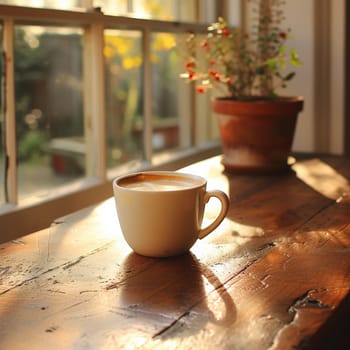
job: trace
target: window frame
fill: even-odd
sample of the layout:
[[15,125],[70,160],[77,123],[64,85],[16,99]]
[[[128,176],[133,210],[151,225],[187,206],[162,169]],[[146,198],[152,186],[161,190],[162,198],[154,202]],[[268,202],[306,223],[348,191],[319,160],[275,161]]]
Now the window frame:
[[[183,151],[169,152],[165,154],[152,155],[152,91],[149,87],[151,82],[150,42],[152,32],[170,32],[174,34],[184,32],[205,32],[208,24],[163,21],[106,15],[98,11],[78,12],[51,9],[33,8],[5,5],[0,5],[0,18],[3,28],[3,44],[5,61],[5,79],[2,87],[5,92],[5,149],[6,167],[5,182],[7,203],[0,206],[0,242],[7,241],[44,228],[52,224],[58,218],[80,209],[97,203],[111,196],[113,178],[124,172],[153,169],[161,169],[174,170],[209,156],[216,155],[221,151],[218,140],[204,144],[196,141],[201,132],[195,129],[193,133],[181,137],[181,144],[189,146]],[[79,27],[84,30],[83,74],[84,78],[84,117],[87,152],[86,177],[59,189],[50,197],[40,200],[31,200],[19,204],[17,189],[16,142],[16,127],[14,89],[14,24],[27,25],[62,26]],[[106,160],[105,126],[106,118],[104,104],[103,33],[105,29],[116,29],[137,30],[142,31],[144,60],[144,82],[145,86],[144,111],[145,124],[144,147],[144,161],[132,168],[127,164],[112,170],[107,169]],[[196,126],[196,122],[203,106],[198,104],[192,89],[188,88],[187,92],[182,89],[182,105],[179,118],[181,124],[185,120],[181,115],[186,111],[191,111],[192,119],[187,122]],[[198,13],[204,12],[200,8]]]

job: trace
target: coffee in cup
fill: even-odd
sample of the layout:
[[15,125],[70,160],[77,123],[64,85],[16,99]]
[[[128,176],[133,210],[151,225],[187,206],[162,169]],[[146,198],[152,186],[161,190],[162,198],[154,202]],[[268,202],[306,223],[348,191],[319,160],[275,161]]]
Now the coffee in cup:
[[[206,191],[206,180],[199,176],[177,172],[157,171],[149,171],[130,174],[116,178],[113,182],[113,188],[116,207],[120,225],[125,239],[131,248],[138,254],[153,257],[164,257],[178,255],[188,251],[194,244],[198,238],[203,238],[215,229],[226,216],[229,206],[229,199],[224,192],[218,190]],[[201,227],[204,214],[205,205],[212,196],[218,198],[221,203],[221,209],[215,220],[205,228]]]

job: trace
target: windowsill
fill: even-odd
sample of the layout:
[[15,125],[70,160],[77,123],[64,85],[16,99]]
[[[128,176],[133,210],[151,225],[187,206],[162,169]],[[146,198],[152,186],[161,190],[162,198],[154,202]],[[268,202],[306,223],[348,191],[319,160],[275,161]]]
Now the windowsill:
[[148,162],[137,162],[128,164],[121,166],[114,170],[109,170],[105,181],[100,179],[92,178],[86,178],[58,188],[53,191],[46,191],[39,193],[24,200],[18,205],[6,204],[0,206],[0,224],[1,230],[0,243],[14,239],[50,226],[55,219],[86,207],[93,205],[106,199],[112,195],[112,180],[119,175],[129,172],[155,169],[160,170],[176,170],[192,163],[220,153],[219,141],[213,141],[203,145],[179,151],[172,151],[156,154],[153,158],[152,164]]
[[87,189],[95,187],[103,184],[103,181],[96,178],[83,178],[85,179],[76,180],[68,184],[53,188],[43,190],[39,191],[32,195],[20,200],[20,202],[18,205],[10,204],[4,204],[0,206],[0,216],[9,212],[14,212],[29,208],[36,205],[43,204],[68,195],[81,192]]

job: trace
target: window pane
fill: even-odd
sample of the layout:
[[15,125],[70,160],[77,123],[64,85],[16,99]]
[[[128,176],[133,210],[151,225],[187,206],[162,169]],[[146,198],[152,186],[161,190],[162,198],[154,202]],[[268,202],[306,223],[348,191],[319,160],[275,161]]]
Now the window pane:
[[133,2],[134,6],[133,10],[134,14],[137,18],[149,18],[167,20],[172,20],[176,17],[175,13],[174,0],[134,0]]
[[42,191],[50,191],[58,185],[65,184],[84,175],[85,171],[84,132],[82,101],[82,33],[79,29],[30,26],[17,26],[15,32],[15,85],[17,150],[19,183],[19,200],[23,199],[38,192],[42,195]]
[[197,0],[0,0],[0,4],[21,6],[39,8],[43,8],[82,11],[93,7],[96,8],[101,8],[102,13],[109,15],[117,15],[128,16],[138,18],[142,18],[166,20],[194,21],[196,20],[197,6]]
[[129,1],[127,0],[94,0],[94,7],[99,7],[104,14],[111,15],[121,15],[125,16],[130,15],[128,5]]
[[87,0],[0,0],[0,4],[21,6],[39,8],[64,9],[67,10],[79,10],[83,9],[88,2]]
[[167,33],[154,33],[152,36],[151,50],[153,97],[153,150],[159,151],[179,146],[179,131],[178,108],[178,83],[179,79],[178,62],[178,57],[175,50],[176,39],[176,35]]
[[100,7],[103,13],[111,15],[118,15],[129,16],[137,18],[142,18],[166,20],[171,21],[171,20],[194,21],[196,18],[196,0],[119,0],[94,0],[94,7]]
[[106,101],[108,166],[111,167],[135,160],[141,160],[143,153],[143,112],[142,101],[143,83],[142,72],[141,33],[137,31],[105,30],[105,50],[104,50],[106,65]]
[[1,52],[0,61],[0,117],[0,204],[5,203],[5,169],[4,146],[4,96],[3,87],[4,65],[4,61],[3,59],[4,55],[2,54],[3,50],[3,44],[2,39],[3,35],[2,26],[0,23],[0,54]]

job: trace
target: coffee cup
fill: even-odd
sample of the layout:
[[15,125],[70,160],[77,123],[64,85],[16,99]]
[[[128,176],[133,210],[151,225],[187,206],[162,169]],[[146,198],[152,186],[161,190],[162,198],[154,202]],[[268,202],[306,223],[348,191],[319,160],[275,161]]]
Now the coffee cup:
[[[225,193],[219,190],[206,190],[207,181],[199,176],[177,172],[163,171],[146,171],[120,176],[113,181],[113,188],[116,208],[120,226],[124,237],[129,246],[138,254],[151,257],[166,257],[178,255],[186,252],[192,247],[198,238],[202,239],[216,228],[224,220],[229,208],[229,198]],[[217,216],[208,226],[201,228],[205,206],[212,196],[220,200],[221,206]]]

